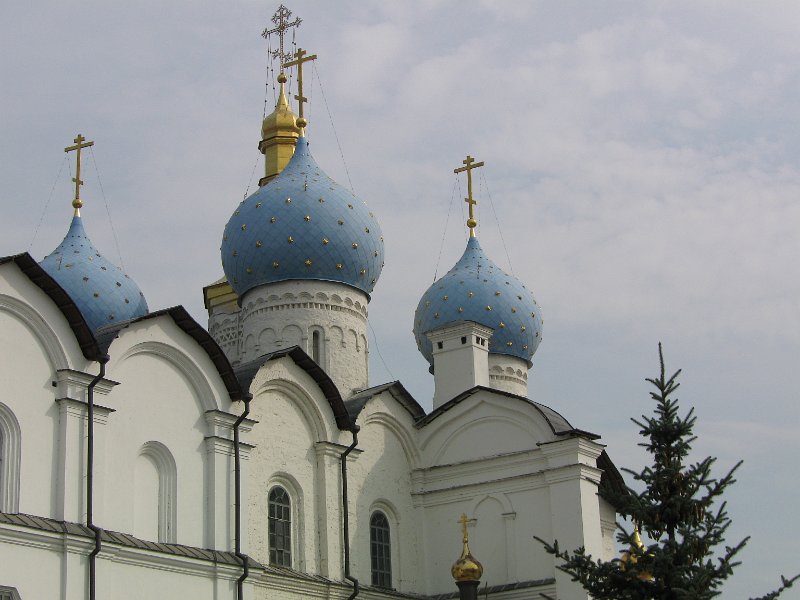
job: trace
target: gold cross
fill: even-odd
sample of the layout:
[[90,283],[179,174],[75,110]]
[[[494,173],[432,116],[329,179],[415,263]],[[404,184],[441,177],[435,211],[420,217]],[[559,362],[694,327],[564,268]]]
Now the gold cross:
[[295,55],[296,60],[282,64],[282,68],[287,68],[293,66],[297,66],[297,72],[298,94],[293,97],[299,101],[299,116],[297,120],[297,126],[302,129],[306,126],[307,122],[304,117],[304,111],[303,106],[309,99],[303,96],[303,74],[302,69],[303,63],[317,59],[317,55],[306,56],[307,52],[299,47]]
[[468,542],[468,537],[467,528],[469,523],[473,523],[477,521],[477,519],[469,519],[465,513],[463,513],[458,521],[462,526],[462,530],[463,542],[466,543]]
[[470,237],[475,237],[474,229],[477,225],[474,215],[474,205],[478,203],[472,198],[472,178],[471,171],[476,168],[484,166],[484,162],[475,163],[473,157],[467,155],[466,159],[462,163],[466,166],[454,169],[454,173],[467,172],[468,184],[468,196],[465,200],[469,206],[469,217],[467,221],[467,225],[470,231]]
[[93,146],[94,141],[83,143],[87,140],[79,133],[75,139],[74,138],[75,145],[64,149],[65,153],[75,150],[77,151],[76,162],[76,175],[72,180],[75,184],[75,197],[71,205],[75,208],[75,215],[79,217],[80,213],[79,210],[83,204],[79,197],[80,187],[84,182],[80,179],[81,159],[81,149],[84,148]]
[[271,34],[277,33],[279,38],[279,48],[271,52],[272,57],[277,59],[282,62],[293,56],[284,52],[284,35],[293,27],[298,27],[303,22],[299,17],[290,23],[288,20],[292,13],[288,8],[281,4],[271,18],[272,22],[277,26],[272,29],[265,29],[262,33],[262,37],[268,39]]

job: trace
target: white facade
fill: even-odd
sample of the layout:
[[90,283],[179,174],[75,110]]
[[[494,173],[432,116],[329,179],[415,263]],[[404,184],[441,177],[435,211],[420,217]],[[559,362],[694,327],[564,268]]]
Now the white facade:
[[[371,584],[370,516],[379,510],[387,517],[391,535],[391,586],[399,593],[426,595],[455,591],[449,569],[458,552],[457,517],[463,512],[474,519],[471,547],[485,567],[484,581],[491,587],[528,581],[530,586],[490,595],[500,599],[543,591],[566,599],[586,596],[559,574],[533,537],[555,538],[568,548],[584,545],[597,557],[613,555],[613,509],[598,499],[600,443],[569,429],[562,418],[522,397],[474,385],[427,415],[398,383],[381,386],[343,399],[324,372],[296,347],[270,356],[238,380],[252,396],[250,416],[242,423],[242,549],[253,561],[244,588],[246,598],[348,597],[352,590],[343,577],[341,454],[352,443],[351,420],[360,427],[358,446],[348,457],[349,513],[352,573],[363,584],[363,598],[382,596]],[[106,375],[95,388],[95,457],[94,522],[106,531],[97,560],[97,598],[155,597],[234,598],[241,566],[234,554],[233,459],[232,424],[244,408],[219,367],[201,328],[189,322],[183,309],[171,309],[131,322],[109,343]],[[36,285],[36,264],[12,259],[0,265],[0,326],[2,481],[0,528],[1,584],[15,588],[22,598],[86,598],[88,556],[95,542],[86,526],[86,388],[99,370],[54,299],[52,291]],[[275,485],[284,488],[291,500],[291,569],[270,566],[268,496]],[[488,381],[489,365],[484,354],[482,380]],[[436,375],[447,375],[443,362]]]
[[[488,595],[495,599],[531,598],[542,592],[560,600],[586,600],[586,593],[558,571],[535,538],[556,539],[565,548],[584,546],[596,557],[614,557],[614,510],[597,495],[600,485],[620,485],[621,478],[595,436],[573,428],[560,414],[527,398],[528,361],[489,351],[493,329],[470,321],[450,322],[426,333],[432,343],[436,393],[428,415],[398,381],[368,388],[368,294],[350,285],[324,280],[288,280],[254,286],[238,298],[222,279],[212,286],[208,332],[177,306],[92,333],[72,298],[27,254],[0,259],[0,598],[87,598],[93,585],[98,599],[152,598],[235,599],[349,598],[358,588],[358,598],[426,597],[457,592],[449,570],[460,551],[458,519],[462,513],[471,517],[470,545],[483,566]],[[94,416],[89,428],[90,398]]]

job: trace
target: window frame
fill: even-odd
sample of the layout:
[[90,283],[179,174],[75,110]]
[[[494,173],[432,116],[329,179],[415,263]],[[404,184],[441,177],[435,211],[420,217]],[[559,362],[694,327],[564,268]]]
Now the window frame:
[[168,447],[164,444],[155,440],[151,440],[142,445],[139,456],[151,461],[155,468],[158,476],[158,486],[157,515],[158,519],[157,530],[157,543],[177,543],[177,478],[177,467],[174,457]]
[[[373,586],[384,589],[393,589],[392,540],[392,521],[382,509],[375,509],[370,513],[369,532],[370,581]],[[376,532],[386,539],[377,539]],[[382,519],[382,523],[375,524],[377,518]]]
[[[294,550],[295,538],[295,516],[293,507],[295,500],[287,487],[279,483],[270,486],[267,496],[267,542],[268,556],[270,565],[293,568],[293,563],[296,558]],[[288,518],[273,517],[273,503],[284,511]],[[287,502],[281,506],[272,498],[279,490]],[[277,538],[279,534],[288,541],[287,547],[277,548]],[[281,535],[272,528],[280,522],[286,530]],[[275,537],[275,544],[272,543]]]
[[0,512],[11,513],[19,512],[20,471],[21,457],[21,432],[19,423],[12,409],[0,401]]

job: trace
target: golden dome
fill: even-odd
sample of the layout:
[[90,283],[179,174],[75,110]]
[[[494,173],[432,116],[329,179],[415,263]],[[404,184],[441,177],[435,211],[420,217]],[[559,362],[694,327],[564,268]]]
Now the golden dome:
[[479,581],[483,572],[483,568],[480,562],[471,555],[467,542],[464,542],[464,548],[461,556],[453,565],[451,571],[453,578],[457,581]]
[[472,581],[479,581],[483,573],[483,568],[481,564],[471,553],[468,543],[467,523],[470,521],[464,513],[459,521],[462,525],[463,537],[463,547],[461,556],[453,565],[451,569],[451,573],[453,577],[457,582]]
[[[640,554],[645,548],[641,538],[638,526],[636,526],[633,533],[631,546],[629,551],[624,552],[621,557],[621,569],[625,571],[626,565],[635,565],[639,559],[633,553],[638,550]],[[654,578],[648,571],[641,571],[638,576],[639,579],[645,581],[652,581]]]

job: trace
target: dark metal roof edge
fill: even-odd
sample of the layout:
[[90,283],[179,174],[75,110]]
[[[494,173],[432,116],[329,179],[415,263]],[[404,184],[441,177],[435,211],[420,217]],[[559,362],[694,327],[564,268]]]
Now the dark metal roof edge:
[[[233,565],[240,565],[241,561],[231,552],[172,543],[161,543],[145,540],[132,535],[111,530],[102,530],[102,539],[106,542],[128,547],[179,556]],[[19,513],[8,513],[0,512],[0,522],[54,533],[63,533],[88,538],[94,538],[95,533],[83,524],[69,521],[59,521],[55,519]],[[265,569],[262,565],[250,557],[250,567]]]
[[412,419],[416,422],[424,418],[426,414],[424,410],[416,400],[406,389],[398,379],[394,381],[382,384],[365,389],[350,397],[344,402],[353,423],[369,401],[385,391],[389,391],[390,395],[411,415]]
[[569,421],[556,411],[542,404],[536,402],[526,397],[502,390],[479,385],[463,392],[439,407],[418,421],[416,425],[419,428],[423,427],[454,407],[467,398],[481,391],[484,391],[522,401],[530,405],[540,413],[547,423],[554,435],[560,436],[571,434],[578,435],[592,439],[599,439],[601,436],[590,432],[570,427],[569,429],[557,430],[547,412],[550,411],[561,417],[569,426]]
[[33,258],[28,252],[0,258],[0,264],[15,263],[19,269],[53,301],[64,316],[74,334],[84,356],[87,360],[98,361],[105,356],[99,344],[92,331],[87,324],[82,314],[72,299],[67,293]]
[[[154,552],[196,560],[238,566],[242,561],[232,552],[173,543],[161,543],[145,540],[132,535],[111,530],[102,530],[101,536],[104,542],[130,548]],[[4,523],[52,533],[74,535],[90,539],[94,538],[94,532],[81,523],[63,521],[21,513],[8,513],[0,512],[0,523]],[[249,556],[249,568],[260,570],[267,574],[282,575],[335,585],[348,585],[343,582],[283,567],[264,565]],[[459,597],[458,592],[434,595],[422,595],[400,592],[366,585],[361,588],[400,598],[417,598],[421,600],[446,600]],[[552,584],[556,580],[549,579],[533,580],[496,585],[487,588],[489,594]]]
[[234,372],[233,368],[222,350],[207,330],[195,321],[183,306],[179,305],[161,309],[133,319],[98,329],[97,333],[107,345],[105,349],[107,351],[113,341],[121,331],[131,325],[166,315],[172,318],[173,322],[188,335],[193,338],[209,357],[216,368],[232,400],[238,400],[242,399],[244,392]]
[[[487,594],[494,594],[506,591],[551,585],[555,583],[555,578],[544,578],[546,579],[524,581],[520,582],[508,583],[485,587],[480,589],[480,595]],[[427,600],[447,600],[460,597],[460,593],[457,591],[453,592],[428,596]]]

